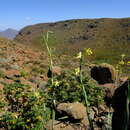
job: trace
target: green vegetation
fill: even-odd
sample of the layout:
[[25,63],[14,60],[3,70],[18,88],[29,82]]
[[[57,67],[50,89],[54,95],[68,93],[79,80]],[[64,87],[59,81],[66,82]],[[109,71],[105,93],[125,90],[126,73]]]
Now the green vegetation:
[[5,76],[3,71],[1,69],[0,71],[0,78],[3,78]]
[[[75,74],[75,72],[67,71],[69,72],[64,72],[60,75],[54,77],[54,83],[55,84],[51,85],[51,81],[49,79],[47,86],[47,91],[46,95],[48,98],[47,103],[48,101],[49,106],[53,106],[52,104],[52,100],[55,100],[57,105],[58,104],[64,102],[77,102],[75,101],[81,102],[85,104],[85,102],[84,95],[82,91],[82,87],[80,81],[80,77]],[[103,103],[103,90],[98,86],[97,82],[93,80],[88,76],[85,76],[88,74],[83,74],[83,83],[85,87],[85,90],[88,96],[88,101],[90,106],[97,106]]]
[[11,84],[5,84],[3,91],[0,92],[0,113],[0,127],[3,128],[11,130],[22,129],[22,130],[25,129],[39,130],[43,129],[44,126],[46,122],[49,118],[49,110],[45,105],[45,101],[43,93],[41,91],[30,86],[25,85],[15,82],[17,83]]
[[25,70],[20,70],[20,75],[21,77],[25,77],[29,75],[28,72],[24,71]]

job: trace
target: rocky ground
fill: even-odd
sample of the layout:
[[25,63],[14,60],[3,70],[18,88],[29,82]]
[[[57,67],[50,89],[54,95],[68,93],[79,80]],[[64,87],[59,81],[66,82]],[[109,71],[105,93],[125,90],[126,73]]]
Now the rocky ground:
[[0,39],[0,82],[13,83],[14,80],[20,80],[22,83],[34,85],[34,86],[43,84],[42,83],[42,81],[46,80],[46,79],[45,75],[43,75],[47,70],[47,58],[45,53],[37,52],[35,52],[29,48],[16,43],[13,41],[9,41],[4,39]]

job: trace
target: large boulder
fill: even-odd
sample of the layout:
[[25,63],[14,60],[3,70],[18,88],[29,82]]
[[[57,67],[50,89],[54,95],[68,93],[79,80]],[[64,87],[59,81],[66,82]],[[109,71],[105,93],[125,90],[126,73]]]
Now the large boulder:
[[[127,101],[128,89],[128,85],[130,85],[130,80],[128,80],[121,85],[121,86],[116,89],[114,95],[112,99],[112,106],[114,110],[113,116],[112,123],[113,130],[124,130],[124,128],[123,124],[128,124],[126,123],[130,121],[130,119],[127,119],[125,114],[127,111],[127,109],[130,113],[130,103],[129,105],[128,103],[129,107],[128,109],[126,104],[128,100]],[[128,125],[128,129],[130,129],[130,123],[128,123],[129,127]]]
[[57,106],[57,108],[56,108],[61,117],[61,118],[65,116],[65,117],[67,116],[68,117],[66,121],[60,120],[62,121],[55,121],[51,122],[53,121],[51,120],[47,123],[46,128],[48,128],[48,130],[52,130],[52,122],[54,126],[54,130],[62,130],[60,129],[65,130],[88,130],[88,119],[86,111],[86,107],[81,103],[75,102],[77,103],[62,103]]
[[82,120],[86,118],[87,117],[86,108],[82,103],[81,103],[75,102],[77,103],[62,103],[57,106],[57,111],[60,113],[66,113],[66,115],[67,115],[74,119],[78,120]]
[[117,73],[115,68],[111,65],[106,63],[103,63],[99,65],[92,65],[91,68],[91,77],[97,81],[98,81],[99,84],[112,83],[114,83],[117,78]]

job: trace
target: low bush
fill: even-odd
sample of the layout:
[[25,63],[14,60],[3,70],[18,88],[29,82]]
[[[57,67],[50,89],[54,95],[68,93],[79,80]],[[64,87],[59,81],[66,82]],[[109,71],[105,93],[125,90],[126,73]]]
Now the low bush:
[[[52,86],[51,84],[51,80],[48,81],[47,88],[47,94],[46,92],[47,101],[46,101],[50,107],[51,106],[54,99],[56,102],[56,104],[64,102],[83,102],[85,105],[85,101],[82,88],[80,81],[80,77],[75,74],[74,72],[67,71],[65,72],[64,72],[60,75],[58,75],[54,77],[54,82]],[[87,74],[83,74],[83,83],[85,87],[86,93],[88,96],[88,101],[90,106],[97,106],[102,103],[104,98],[103,93],[103,91],[101,87],[99,87],[96,81],[91,79]]]
[[36,87],[36,89],[30,86],[24,85],[20,83],[15,82],[14,84],[9,84],[11,85],[6,84],[1,92],[0,103],[0,128],[4,128],[10,130],[14,130],[18,129],[23,130],[29,129],[34,130],[32,129],[39,130],[43,129],[44,126],[46,122],[50,117],[50,110],[47,108],[45,103],[43,102],[45,101],[43,93],[41,93]]

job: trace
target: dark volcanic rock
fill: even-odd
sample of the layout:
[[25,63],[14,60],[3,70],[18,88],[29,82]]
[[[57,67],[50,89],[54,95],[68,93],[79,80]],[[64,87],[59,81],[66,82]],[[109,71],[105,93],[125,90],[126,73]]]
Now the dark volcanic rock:
[[128,121],[129,126],[128,130],[130,129],[130,125],[129,121],[130,119],[127,119],[127,118],[125,114],[127,111],[127,110],[130,111],[130,106],[128,109],[128,106],[126,104],[128,100],[127,101],[128,90],[128,86],[130,83],[130,81],[127,81],[124,83],[118,88],[116,90],[113,97],[112,106],[114,110],[113,116],[112,123],[113,130],[124,130],[124,126],[123,125],[125,122],[125,125]]
[[110,64],[102,63],[104,64],[96,65],[92,66],[91,73],[91,77],[94,79],[100,84],[112,83],[115,82],[117,76],[115,68],[111,65]]

